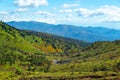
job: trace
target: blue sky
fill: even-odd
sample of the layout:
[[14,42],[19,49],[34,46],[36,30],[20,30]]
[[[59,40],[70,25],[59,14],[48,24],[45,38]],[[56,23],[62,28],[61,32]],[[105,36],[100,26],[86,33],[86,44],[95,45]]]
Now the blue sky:
[[91,26],[97,27],[101,26],[109,28],[120,29],[120,0],[0,0],[0,16],[1,20],[6,21],[36,21],[49,23],[54,24],[65,24],[81,26],[86,26],[84,27]]

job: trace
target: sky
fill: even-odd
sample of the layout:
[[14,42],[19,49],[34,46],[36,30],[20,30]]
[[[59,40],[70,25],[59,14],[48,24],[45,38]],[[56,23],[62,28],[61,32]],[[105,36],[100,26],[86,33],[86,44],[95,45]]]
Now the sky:
[[120,0],[0,0],[0,18],[1,20],[6,22],[11,21],[35,21],[44,22],[52,24],[65,24],[72,25],[81,26],[88,27],[86,26],[101,27],[99,26],[110,28],[116,29],[120,29]]

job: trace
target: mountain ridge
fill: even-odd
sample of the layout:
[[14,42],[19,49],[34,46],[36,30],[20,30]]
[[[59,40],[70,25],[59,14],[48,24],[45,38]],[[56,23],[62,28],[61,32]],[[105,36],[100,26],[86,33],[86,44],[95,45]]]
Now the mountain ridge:
[[28,30],[32,30],[42,32],[44,32],[56,35],[65,37],[70,38],[81,40],[89,42],[102,41],[110,41],[119,40],[120,38],[120,36],[117,34],[120,34],[120,30],[112,29],[101,27],[90,27],[92,26],[84,27],[80,26],[79,28],[79,26],[60,24],[57,25],[49,24],[41,22],[30,21],[29,23],[29,21],[25,22],[27,21],[23,21],[17,22],[13,21],[11,22],[7,22],[7,24],[8,24],[15,27],[19,29]]

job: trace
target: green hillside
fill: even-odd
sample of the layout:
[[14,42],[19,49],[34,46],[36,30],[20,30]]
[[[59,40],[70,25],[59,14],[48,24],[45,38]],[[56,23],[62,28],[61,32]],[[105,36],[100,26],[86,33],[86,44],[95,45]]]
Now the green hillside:
[[[22,72],[27,73],[27,71],[31,71],[30,72],[33,70],[40,71],[47,71],[47,69],[52,62],[51,61],[55,59],[59,59],[61,60],[68,59],[71,53],[72,55],[74,51],[74,54],[79,53],[82,48],[90,44],[85,42],[83,43],[82,43],[79,41],[71,39],[69,39],[61,37],[55,36],[48,34],[35,32],[29,31],[25,31],[19,30],[13,27],[8,25],[3,22],[0,22],[0,72],[1,70],[0,75],[4,77],[1,77],[0,79],[4,79],[10,78],[11,73],[17,77],[19,77],[15,74],[22,74]],[[6,76],[4,75],[5,73],[6,75]],[[77,43],[78,41],[78,45]],[[11,70],[12,69],[14,70]]]
[[16,29],[5,24],[1,22],[0,23],[0,37],[1,35],[0,39],[1,45],[0,43],[1,47],[3,47],[4,50],[4,47],[15,48],[13,49],[21,50],[25,52],[29,52],[32,51],[32,52],[38,49],[33,48],[31,44],[29,44],[31,43],[25,40],[23,40],[25,39],[21,37],[19,33],[21,32]]
[[[20,74],[20,70],[25,72],[24,69],[26,70],[31,68],[33,66],[37,66],[39,63],[39,65],[44,63],[44,64],[48,64],[49,61],[45,57],[42,51],[32,46],[34,45],[30,43],[32,42],[30,42],[24,39],[21,35],[22,32],[23,34],[23,31],[18,30],[2,22],[0,22],[0,77],[1,75],[0,80],[8,80],[11,78],[8,76],[12,76],[12,74]],[[40,59],[36,60],[35,59],[40,57]],[[45,67],[44,65],[41,67]]]
[[0,80],[51,80],[119,80],[120,78],[120,42],[119,40],[111,42],[110,41],[100,42],[96,42],[91,44],[86,42],[72,39],[66,38],[61,37],[44,33],[32,31],[27,31],[19,30],[2,22],[0,22]]
[[72,76],[73,79],[79,79],[77,80],[81,79],[85,80],[84,79],[92,80],[96,79],[94,80],[119,80],[120,78],[120,41],[118,40],[111,42],[108,41],[104,42],[96,42],[92,44],[86,48],[82,49],[80,53],[72,57],[71,58],[71,62],[66,64],[61,64],[61,63],[57,65],[52,65],[49,70],[51,71],[49,72],[63,72],[70,76]]

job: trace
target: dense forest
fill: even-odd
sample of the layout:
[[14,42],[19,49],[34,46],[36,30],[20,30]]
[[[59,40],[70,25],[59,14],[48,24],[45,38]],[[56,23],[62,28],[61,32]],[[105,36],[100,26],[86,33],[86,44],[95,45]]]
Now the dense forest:
[[120,40],[112,41],[106,41],[90,43],[88,42],[61,37],[45,33],[32,31],[22,30],[20,30],[8,25],[1,21],[0,24],[0,80],[39,80],[43,79],[44,80],[100,80],[119,80],[120,78]]

